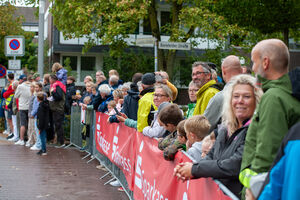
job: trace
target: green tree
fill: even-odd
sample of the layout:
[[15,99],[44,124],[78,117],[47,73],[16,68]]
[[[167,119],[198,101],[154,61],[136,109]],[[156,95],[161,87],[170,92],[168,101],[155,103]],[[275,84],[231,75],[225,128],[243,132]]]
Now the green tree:
[[270,1],[254,0],[212,0],[213,4],[210,5],[210,10],[219,14],[220,15],[225,17],[228,23],[233,24],[238,24],[238,26],[246,28],[252,32],[258,31],[263,34],[281,33],[285,42],[288,46],[289,34],[291,31],[295,36],[299,37],[300,19],[300,0],[274,0]]
[[[140,20],[144,20],[144,24],[150,24],[151,29],[151,33],[159,42],[163,33],[167,33],[170,37],[169,41],[180,42],[185,42],[191,39],[192,45],[197,45],[196,38],[202,37],[217,40],[223,43],[226,39],[228,34],[241,34],[245,31],[234,25],[227,24],[223,17],[219,16],[207,9],[206,5],[210,3],[210,0],[196,1],[198,0],[166,0],[162,1],[150,0],[100,0],[96,1],[82,0],[65,0],[63,1],[53,1],[53,6],[51,10],[54,17],[54,23],[63,34],[65,38],[75,38],[84,36],[88,36],[88,41],[85,45],[86,49],[100,42],[104,45],[110,45],[110,54],[116,58],[120,56],[122,51],[127,45],[126,40],[130,33],[135,33]],[[172,78],[173,68],[176,54],[176,50],[166,50],[158,49],[158,65],[159,69],[166,70]],[[158,9],[161,4],[170,8],[170,14],[164,25],[160,27],[157,18]]]
[[5,56],[4,51],[4,40],[5,36],[14,35],[23,35],[25,38],[25,54],[21,59],[21,65],[29,70],[36,70],[37,62],[37,58],[36,54],[37,44],[32,41],[34,34],[29,32],[25,32],[21,27],[24,20],[22,16],[18,17],[17,18],[14,14],[16,10],[16,8],[12,5],[8,3],[5,3],[0,5],[0,63],[5,65],[6,67],[8,64],[8,60],[12,58],[10,56],[10,58]]

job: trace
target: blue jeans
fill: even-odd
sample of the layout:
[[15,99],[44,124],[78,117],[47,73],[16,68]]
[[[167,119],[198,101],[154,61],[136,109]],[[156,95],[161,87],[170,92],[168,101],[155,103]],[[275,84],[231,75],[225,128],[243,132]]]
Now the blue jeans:
[[41,137],[39,132],[40,132],[38,128],[37,127],[37,119],[35,119],[35,124],[36,138],[36,145],[35,143],[36,147],[41,148]]
[[40,136],[41,144],[41,148],[43,152],[46,152],[46,132],[47,131],[43,130],[41,131],[40,132]]

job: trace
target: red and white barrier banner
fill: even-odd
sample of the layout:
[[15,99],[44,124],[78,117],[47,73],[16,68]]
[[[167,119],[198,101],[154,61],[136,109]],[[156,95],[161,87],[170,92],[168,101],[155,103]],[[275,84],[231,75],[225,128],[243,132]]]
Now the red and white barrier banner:
[[177,153],[174,161],[166,161],[163,157],[163,152],[158,149],[158,142],[139,133],[134,129],[127,127],[122,123],[115,123],[111,124],[107,122],[108,116],[104,114],[97,113],[96,124],[96,132],[95,137],[97,150],[102,154],[106,156],[121,169],[124,173],[129,186],[129,189],[133,191],[134,199],[145,199],[162,200],[167,199],[172,200],[215,199],[229,200],[230,198],[224,194],[215,182],[210,178],[203,178],[191,180],[185,182],[179,181],[173,175],[174,167],[181,162],[186,162],[191,161],[187,156],[180,152]]
[[130,128],[126,126],[122,123],[108,123],[108,115],[96,112],[96,116],[95,137],[96,143],[96,147],[99,152],[107,157],[112,162],[120,168],[123,172],[126,178],[128,184],[128,188],[132,190],[133,186],[134,168],[135,156],[136,151],[134,141],[135,143],[135,129]]

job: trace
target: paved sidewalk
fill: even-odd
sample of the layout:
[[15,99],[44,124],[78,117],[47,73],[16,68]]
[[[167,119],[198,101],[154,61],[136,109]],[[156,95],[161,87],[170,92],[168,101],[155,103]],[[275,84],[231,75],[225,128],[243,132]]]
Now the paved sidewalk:
[[57,149],[53,147],[48,147],[48,156],[42,156],[36,155],[36,151],[32,151],[28,148],[24,146],[15,145],[5,140],[0,133],[0,200],[33,200],[37,199],[44,200],[108,200],[127,200],[128,198],[124,192],[120,192],[116,188],[109,185],[102,185],[111,177],[107,177],[103,180],[98,179],[106,172],[95,168],[100,163],[95,160],[86,165],[86,160],[80,159],[87,154],[74,149]]

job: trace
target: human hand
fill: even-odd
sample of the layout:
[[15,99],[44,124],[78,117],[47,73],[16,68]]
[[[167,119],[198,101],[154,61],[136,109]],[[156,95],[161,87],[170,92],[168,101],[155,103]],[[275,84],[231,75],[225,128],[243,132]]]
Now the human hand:
[[123,105],[124,101],[124,99],[119,99],[118,102],[119,104]]
[[78,106],[77,102],[73,102],[72,105],[73,106]]
[[247,188],[246,190],[245,197],[246,200],[255,200],[255,198],[251,190],[252,189]]
[[118,121],[123,122],[125,122],[126,118],[124,118],[124,117],[120,115],[116,115],[116,116],[118,120]]
[[176,166],[174,170],[174,175],[178,177],[178,179],[182,179],[180,180],[185,181],[191,179],[193,177],[191,173],[192,169],[193,163],[189,162],[184,162],[186,163],[181,163]]

